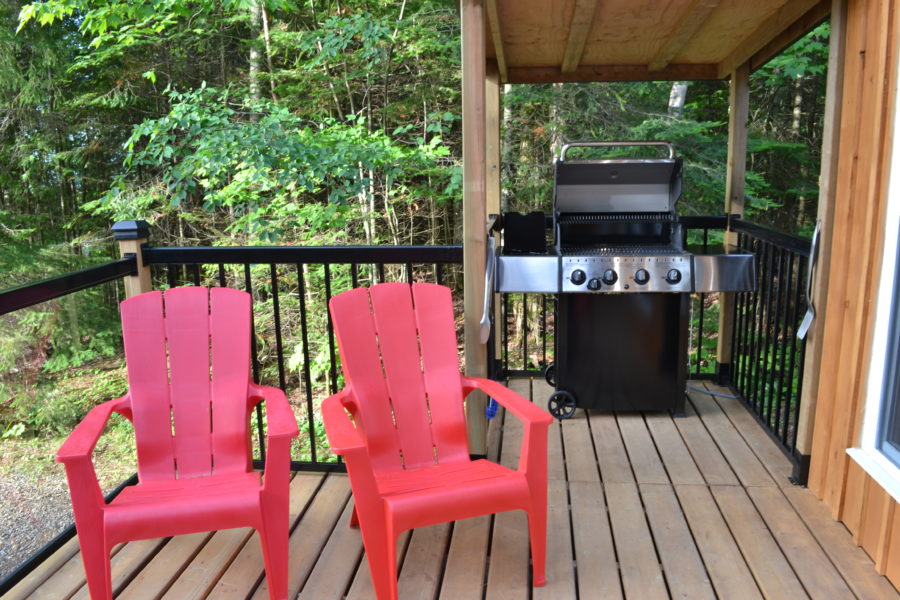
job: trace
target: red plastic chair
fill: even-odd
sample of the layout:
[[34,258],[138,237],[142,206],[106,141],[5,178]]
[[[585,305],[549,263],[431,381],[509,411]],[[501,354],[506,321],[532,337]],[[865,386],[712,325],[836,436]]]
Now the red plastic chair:
[[[297,423],[282,390],[253,384],[249,375],[251,299],[247,293],[225,288],[182,287],[162,292],[150,292],[123,301],[121,311],[129,385],[129,394],[95,407],[76,428],[56,455],[65,465],[88,586],[93,600],[111,599],[110,550],[115,544],[126,541],[248,526],[260,532],[270,599],[287,599],[288,510],[291,438],[298,435]],[[125,489],[112,503],[105,505],[90,456],[112,412],[120,413],[133,422],[136,440],[139,484]],[[251,467],[249,419],[251,410],[264,399],[268,426],[264,480]]]
[[[397,600],[396,540],[404,530],[487,514],[519,509],[528,513],[535,587],[545,584],[546,513],[547,509],[547,431],[552,419],[547,412],[494,381],[459,375],[457,345],[450,289],[432,284],[385,283],[342,293],[329,301],[347,387],[323,403],[323,418],[332,450],[345,457],[356,508],[350,524],[359,523],[378,600]],[[483,390],[525,423],[518,471],[484,460],[469,460],[463,398],[475,388]]]

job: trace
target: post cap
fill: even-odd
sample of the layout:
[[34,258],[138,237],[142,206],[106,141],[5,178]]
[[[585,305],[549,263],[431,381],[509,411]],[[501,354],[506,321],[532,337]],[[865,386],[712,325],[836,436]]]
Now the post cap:
[[143,220],[129,220],[116,222],[110,229],[116,241],[145,239],[149,239],[149,233],[150,227],[149,223]]

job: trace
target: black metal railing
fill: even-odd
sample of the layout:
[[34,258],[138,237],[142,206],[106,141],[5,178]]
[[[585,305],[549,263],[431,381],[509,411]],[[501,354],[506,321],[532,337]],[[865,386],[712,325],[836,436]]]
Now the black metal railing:
[[36,282],[22,285],[0,291],[0,315],[6,314],[65,296],[69,294],[121,279],[129,275],[134,275],[137,269],[136,258],[131,255],[117,260],[89,267]]
[[804,286],[809,256],[809,241],[746,222],[735,222],[732,227],[738,234],[738,245],[741,250],[754,253],[757,258],[758,284],[756,292],[736,294],[734,306],[734,328],[732,346],[732,384],[748,407],[789,454],[796,464],[795,479],[805,483],[805,458],[796,447],[801,406],[805,341],[797,338],[797,329],[806,310]]
[[[802,384],[805,343],[796,337],[796,330],[806,309],[802,289],[809,253],[809,241],[734,218],[731,227],[738,235],[738,251],[753,253],[757,258],[757,291],[735,294],[732,339],[725,342],[732,347],[732,362],[727,365],[718,365],[720,293],[692,294],[688,356],[688,372],[691,379],[713,379],[733,386],[750,410],[795,463],[795,479],[804,481],[803,465],[807,460],[796,448]],[[553,362],[554,350],[555,296],[547,294],[501,294],[501,350],[495,364],[499,376],[541,376],[546,366]],[[722,253],[727,217],[681,217],[686,249],[695,253]]]

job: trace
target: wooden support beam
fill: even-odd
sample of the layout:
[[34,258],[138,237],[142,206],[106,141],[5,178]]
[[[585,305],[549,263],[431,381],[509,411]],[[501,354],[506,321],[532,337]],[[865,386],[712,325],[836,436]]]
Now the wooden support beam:
[[769,42],[761,49],[753,55],[749,62],[752,71],[760,67],[826,19],[832,12],[832,0],[821,0],[799,19],[793,23],[779,35]]
[[[743,215],[747,149],[747,132],[749,116],[749,64],[743,63],[731,76],[729,102],[729,129],[725,208],[726,215]],[[730,372],[734,323],[734,293],[721,293],[719,299],[719,319],[717,349],[717,363],[721,369],[725,364]],[[730,216],[725,236],[725,252],[732,252],[736,248],[737,236],[730,228]]]
[[842,87],[845,59],[845,45],[847,10],[845,0],[828,0],[832,2],[830,23],[831,29],[829,53],[819,181],[818,213],[817,218],[820,224],[818,256],[818,266],[813,283],[812,297],[816,312],[816,318],[808,333],[804,366],[804,375],[796,447],[801,454],[811,455],[818,392],[822,345],[826,315],[829,272],[827,266],[830,262],[832,233],[834,229],[835,193],[838,168],[843,91]]
[[755,30],[749,33],[739,45],[718,66],[719,79],[725,77],[736,70],[739,66],[749,61],[753,56],[767,45],[767,41],[787,30],[791,25],[800,19],[803,15],[817,4],[817,0],[792,0],[785,3],[768,18]]
[[671,64],[659,71],[652,71],[643,65],[582,65],[570,72],[564,72],[558,67],[509,67],[507,83],[554,83],[608,81],[668,81],[721,79],[716,64]]
[[652,71],[663,70],[669,63],[688,43],[718,5],[721,0],[693,0],[685,9],[673,31],[654,57],[648,64],[648,69]]
[[496,0],[485,0],[485,7],[487,15],[488,26],[490,31],[494,49],[495,57],[501,80],[506,83],[508,77],[505,53],[497,8]]
[[576,0],[569,29],[567,43],[560,70],[565,73],[575,71],[580,62],[596,10],[597,0]]
[[[500,76],[498,65],[491,61],[487,65],[485,88],[486,182],[486,214],[501,214],[501,179],[500,175],[501,155],[500,120],[501,101],[500,88]],[[494,331],[494,357],[500,356],[502,337],[496,329],[501,325],[502,312],[500,304],[501,298],[499,294],[495,294],[493,299]],[[499,248],[499,234],[494,234],[497,239],[497,243]]]
[[120,221],[114,224],[110,230],[113,234],[114,239],[118,244],[121,257],[132,254],[136,256],[137,272],[134,276],[124,277],[125,297],[129,298],[152,290],[151,276],[149,266],[143,263],[142,252],[142,247],[149,240],[149,224],[141,219],[136,221]]
[[[464,316],[465,372],[469,375],[483,377],[487,375],[487,347],[478,340],[483,307],[486,248],[486,182],[485,89],[486,71],[484,9],[482,0],[461,0],[461,13],[463,174]],[[484,455],[486,451],[487,422],[485,416],[485,398],[482,393],[476,396],[474,391],[466,405],[470,450],[472,454]]]

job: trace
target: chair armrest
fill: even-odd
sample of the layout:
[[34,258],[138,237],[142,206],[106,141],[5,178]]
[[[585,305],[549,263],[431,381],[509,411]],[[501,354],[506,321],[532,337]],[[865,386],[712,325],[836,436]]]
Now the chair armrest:
[[553,421],[552,416],[546,411],[510,389],[492,380],[475,377],[461,376],[461,382],[466,395],[476,388],[481,390],[511,412],[525,424],[548,425]]
[[63,444],[56,455],[56,462],[67,463],[80,460],[89,460],[94,448],[102,433],[110,417],[113,412],[130,413],[130,395],[126,395],[117,399],[108,401],[94,407],[76,427]]
[[344,406],[344,402],[352,396],[351,388],[346,388],[340,392],[326,399],[322,404],[322,414],[326,432],[331,449],[336,454],[341,455],[366,451],[366,444],[351,420]]
[[269,386],[263,386],[250,382],[248,392],[248,399],[255,400],[261,399],[265,401],[266,409],[267,437],[271,438],[280,437],[297,437],[299,433],[296,418],[284,393],[281,389]]

